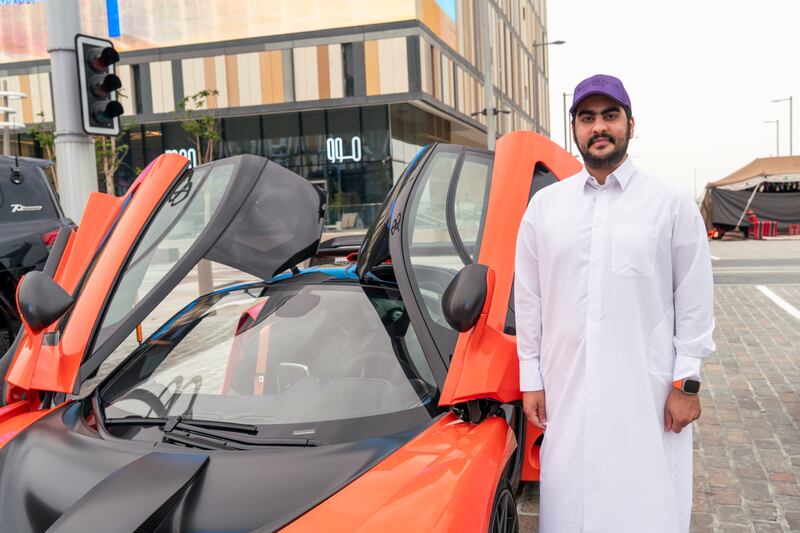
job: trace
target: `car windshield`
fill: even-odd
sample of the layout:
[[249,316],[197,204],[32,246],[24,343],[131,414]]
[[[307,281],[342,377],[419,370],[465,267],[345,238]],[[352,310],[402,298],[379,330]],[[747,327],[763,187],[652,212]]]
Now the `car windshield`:
[[[274,436],[307,436],[327,443],[403,431],[432,418],[438,412],[436,383],[398,293],[393,289],[338,282],[302,283],[304,278],[316,276],[308,273],[282,282],[252,284],[220,290],[196,299],[175,315],[133,351],[121,368],[106,380],[100,392],[107,417],[174,417],[256,424]],[[354,427],[340,424],[344,421],[361,421]],[[351,427],[350,435],[344,435],[344,427]]]

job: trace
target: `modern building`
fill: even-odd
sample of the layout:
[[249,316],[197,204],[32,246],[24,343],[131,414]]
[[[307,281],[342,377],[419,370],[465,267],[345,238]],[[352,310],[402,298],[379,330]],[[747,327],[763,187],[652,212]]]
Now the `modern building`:
[[[547,47],[533,44],[548,42],[545,0],[266,0],[81,0],[83,32],[112,39],[122,58],[117,71],[123,83],[127,153],[116,177],[116,193],[123,192],[139,170],[160,153],[174,149],[198,161],[203,153],[181,126],[178,101],[202,91],[210,92],[197,116],[207,114],[218,119],[221,139],[213,148],[214,159],[247,152],[266,156],[315,182],[329,193],[329,227],[347,229],[367,225],[392,184],[419,148],[434,140],[486,147],[485,109],[481,55],[479,2],[488,1],[490,38],[498,135],[520,128],[550,134]],[[0,2],[0,82],[31,97],[16,104],[22,122],[48,127],[53,119],[46,28],[46,1]],[[22,155],[41,155],[41,150],[29,134],[16,136]]]

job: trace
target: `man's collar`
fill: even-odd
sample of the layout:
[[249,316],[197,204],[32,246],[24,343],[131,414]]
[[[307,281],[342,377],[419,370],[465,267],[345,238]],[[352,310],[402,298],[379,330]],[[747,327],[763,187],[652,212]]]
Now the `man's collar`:
[[[620,185],[621,189],[625,190],[633,175],[635,168],[630,157],[626,155],[626,157],[623,161],[606,179],[606,183],[612,175]],[[584,165],[584,167],[581,172],[583,183],[588,183],[588,180],[592,177]]]
[[626,155],[625,159],[622,163],[612,174],[616,178],[620,185],[624,191],[633,175],[635,168],[631,160],[630,156]]

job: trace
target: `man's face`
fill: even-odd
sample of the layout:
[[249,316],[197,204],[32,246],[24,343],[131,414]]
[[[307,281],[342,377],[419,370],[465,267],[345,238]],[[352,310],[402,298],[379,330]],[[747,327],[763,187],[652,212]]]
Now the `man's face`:
[[593,95],[584,99],[577,107],[573,124],[573,133],[576,144],[584,160],[585,165],[590,168],[608,168],[617,166],[624,158],[627,151],[628,141],[632,137],[634,126],[633,118],[628,118],[622,106],[605,95]]

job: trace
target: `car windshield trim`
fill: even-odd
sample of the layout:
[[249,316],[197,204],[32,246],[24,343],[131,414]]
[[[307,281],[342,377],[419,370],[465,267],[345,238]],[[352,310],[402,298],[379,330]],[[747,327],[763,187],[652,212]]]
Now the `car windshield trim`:
[[128,416],[125,417],[105,419],[105,424],[107,427],[120,426],[154,426],[163,427],[167,430],[178,427],[183,428],[188,426],[193,428],[210,429],[215,429],[240,433],[255,434],[259,431],[256,425],[219,421],[192,419],[179,416],[167,417],[148,417]]
[[140,417],[106,418],[102,402],[96,393],[92,400],[92,405],[99,431],[106,438],[113,437],[110,428],[135,426],[144,427],[156,427],[162,430],[161,443],[174,444],[206,450],[244,450],[275,446],[306,447],[315,447],[325,444],[318,440],[300,437],[258,437],[259,426],[220,421],[199,420],[177,416],[164,418]]

